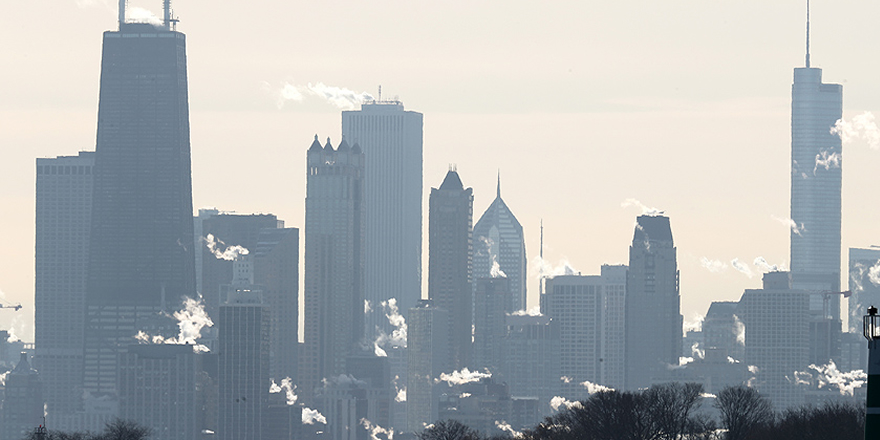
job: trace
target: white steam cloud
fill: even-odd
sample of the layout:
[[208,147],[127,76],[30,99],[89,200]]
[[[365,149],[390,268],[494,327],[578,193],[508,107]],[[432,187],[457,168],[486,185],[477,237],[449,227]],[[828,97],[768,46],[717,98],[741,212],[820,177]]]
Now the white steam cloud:
[[[241,255],[248,255],[249,251],[245,247],[236,245],[232,246],[227,246],[223,241],[218,239],[213,234],[209,234],[202,239],[211,253],[218,259],[230,261],[234,261]],[[221,245],[223,248],[222,252],[220,249]]]
[[408,328],[404,317],[399,313],[399,309],[396,298],[391,298],[387,300],[379,303],[388,321],[394,328],[391,335],[387,335],[382,329],[378,329],[379,333],[377,338],[373,343],[375,356],[386,357],[387,354],[383,347],[387,347],[389,344],[394,347],[400,347],[405,348],[407,341],[407,334]]
[[466,383],[476,382],[483,378],[488,378],[493,375],[489,372],[470,371],[467,367],[462,369],[463,370],[455,371],[451,374],[441,373],[439,379],[435,379],[435,383],[447,382],[450,386],[468,384]]
[[547,260],[543,259],[539,256],[535,256],[532,260],[533,273],[537,274],[539,278],[556,276],[561,275],[574,275],[578,273],[572,266],[568,260],[563,259],[556,265],[554,265]]
[[295,404],[298,398],[294,391],[296,386],[292,384],[292,381],[290,377],[287,377],[281,380],[281,385],[276,384],[273,379],[269,390],[270,393],[279,393],[282,391],[284,391],[286,395],[287,406],[291,406]]
[[400,389],[399,389],[395,397],[395,402],[406,402],[407,400],[407,391],[405,387]]
[[[367,431],[370,435],[371,440],[393,440],[394,434],[393,429],[385,429],[378,425],[375,425],[366,418],[361,418],[360,423]],[[379,437],[380,433],[385,437]]]
[[523,309],[509,314],[511,316],[542,316],[540,310],[540,306],[535,306],[527,310]]
[[653,207],[648,207],[648,206],[633,198],[629,198],[621,203],[621,207],[626,208],[632,206],[640,208],[642,212],[642,215],[655,216],[661,215],[665,212]]
[[753,274],[750,268],[745,264],[739,261],[738,258],[734,258],[730,263],[733,268],[747,276],[748,278],[752,278]]
[[713,273],[719,273],[724,271],[728,268],[727,264],[719,260],[709,259],[705,257],[701,257],[700,263],[702,267],[708,270]]
[[[279,109],[283,108],[287,102],[303,102],[306,97],[316,97],[342,110],[352,110],[365,101],[369,101],[374,99],[372,95],[366,92],[356,92],[347,88],[327,85],[321,82],[315,84],[309,83],[306,85],[295,85],[285,82],[281,88],[272,92],[276,97],[277,101],[276,104]],[[264,83],[263,88],[269,90],[273,89],[268,83]]]
[[329,378],[321,379],[324,386],[332,385],[343,386],[367,386],[366,382],[360,380],[351,375],[342,374]]
[[836,388],[841,395],[847,395],[852,396],[856,388],[860,388],[867,383],[867,375],[862,369],[845,372],[840,372],[833,361],[829,361],[826,365],[818,366],[811,364],[807,371],[799,372],[795,372],[795,376],[797,384],[809,384],[815,381],[819,388]]
[[759,256],[754,261],[754,265],[758,267],[760,271],[765,272],[773,272],[781,270],[780,266],[774,265],[769,264],[764,258]]
[[513,429],[511,425],[505,421],[499,421],[495,420],[494,423],[496,427],[501,431],[509,433],[513,438],[519,438],[524,437],[522,433]]
[[589,381],[585,381],[580,383],[580,385],[584,386],[589,394],[593,394],[601,392],[610,391],[614,391],[614,389],[603,385],[593,383]]
[[799,225],[792,219],[784,217],[771,216],[773,219],[789,228],[793,234],[801,236],[805,229],[803,223]]
[[830,131],[831,134],[837,134],[843,143],[848,143],[855,139],[863,139],[868,143],[869,147],[875,150],[880,149],[880,128],[878,128],[874,115],[868,111],[852,118],[849,122],[843,119],[838,120]]
[[815,175],[820,167],[824,168],[825,170],[829,170],[833,168],[840,168],[841,164],[841,155],[836,152],[830,154],[827,150],[816,155],[814,168],[813,173]]
[[302,412],[301,420],[303,424],[311,425],[317,422],[323,424],[327,424],[327,421],[324,415],[322,415],[319,411],[307,407],[303,407]]
[[502,271],[495,255],[492,255],[492,266],[490,272],[490,277],[493,278],[507,277],[507,275]]
[[554,396],[550,401],[551,408],[555,411],[559,411],[561,407],[565,407],[565,409],[568,409],[582,406],[580,402],[576,401],[570,401],[560,396]]
[[178,321],[179,332],[177,337],[167,338],[160,335],[151,336],[140,330],[134,337],[139,341],[145,343],[162,344],[193,345],[196,352],[207,352],[210,350],[205,346],[197,343],[201,336],[201,330],[206,327],[213,327],[214,323],[205,311],[203,299],[201,297],[197,300],[188,297],[184,297],[184,304],[182,309],[173,313],[173,317]]
[[164,25],[163,20],[150,11],[140,7],[130,7],[126,9],[126,22],[143,23],[147,23],[157,27]]

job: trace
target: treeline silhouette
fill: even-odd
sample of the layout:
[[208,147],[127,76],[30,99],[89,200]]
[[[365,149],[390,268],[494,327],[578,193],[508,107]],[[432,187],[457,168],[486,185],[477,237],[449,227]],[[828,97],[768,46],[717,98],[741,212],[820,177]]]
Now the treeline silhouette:
[[704,392],[702,385],[691,383],[667,383],[637,392],[604,391],[593,394],[588,399],[568,405],[568,408],[546,418],[536,426],[518,434],[506,434],[489,437],[454,420],[439,421],[416,436],[421,440],[500,440],[514,438],[526,440],[818,440],[862,440],[864,436],[865,406],[849,403],[829,402],[819,406],[807,406],[775,412],[770,402],[755,390],[745,386],[728,387],[719,392],[713,404],[717,417],[712,417],[701,405]]
[[147,440],[151,433],[150,429],[130,420],[125,420],[117,418],[106,424],[104,429],[101,433],[81,432],[71,432],[52,430],[47,431],[35,430],[27,435],[23,440]]

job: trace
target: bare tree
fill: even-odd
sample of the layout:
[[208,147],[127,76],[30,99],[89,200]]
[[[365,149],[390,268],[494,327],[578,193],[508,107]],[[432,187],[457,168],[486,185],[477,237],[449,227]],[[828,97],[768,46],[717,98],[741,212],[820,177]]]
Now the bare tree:
[[772,425],[775,419],[775,415],[771,403],[754,389],[742,385],[732,387],[727,387],[718,393],[715,405],[721,415],[721,426],[727,429],[726,440],[742,440],[747,439],[750,433],[754,430]]
[[419,440],[482,440],[483,436],[477,431],[455,420],[444,420],[435,423],[416,435]]
[[704,385],[696,383],[682,383],[672,382],[653,386],[644,392],[650,419],[654,422],[657,438],[665,440],[678,440],[686,435],[695,434],[689,431],[701,425],[696,424],[692,418],[694,412],[698,409]]

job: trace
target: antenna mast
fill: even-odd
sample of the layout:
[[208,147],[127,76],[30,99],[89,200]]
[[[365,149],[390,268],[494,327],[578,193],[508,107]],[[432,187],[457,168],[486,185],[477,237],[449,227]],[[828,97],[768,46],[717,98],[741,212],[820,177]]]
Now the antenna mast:
[[810,55],[810,4],[809,0],[806,0],[806,51],[805,64],[807,68],[811,68]]
[[543,247],[543,219],[540,219],[540,239],[539,256],[540,262],[539,285],[539,291],[540,295],[544,295],[544,270]]
[[122,30],[122,26],[124,25],[125,21],[126,12],[127,4],[127,0],[119,0],[118,8],[118,12],[119,30]]

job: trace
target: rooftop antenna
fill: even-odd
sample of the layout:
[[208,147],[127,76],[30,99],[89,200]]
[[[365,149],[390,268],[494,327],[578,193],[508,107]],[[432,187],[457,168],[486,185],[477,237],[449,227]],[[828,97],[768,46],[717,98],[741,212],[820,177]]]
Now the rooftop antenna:
[[381,103],[382,97],[381,99],[382,91],[382,87],[380,84],[378,87],[378,101],[380,101]]
[[810,57],[810,4],[809,0],[806,0],[806,52],[805,63],[807,68],[811,68]]
[[540,295],[544,295],[544,282],[545,278],[544,271],[543,246],[543,220],[541,217],[540,222],[540,239],[539,256],[540,262],[539,285],[539,291]]
[[499,198],[501,197],[500,184],[500,170],[499,168],[497,175],[497,182],[496,197]]
[[118,9],[118,14],[119,28],[120,32],[125,22],[126,11],[127,5],[127,0],[119,0]]

